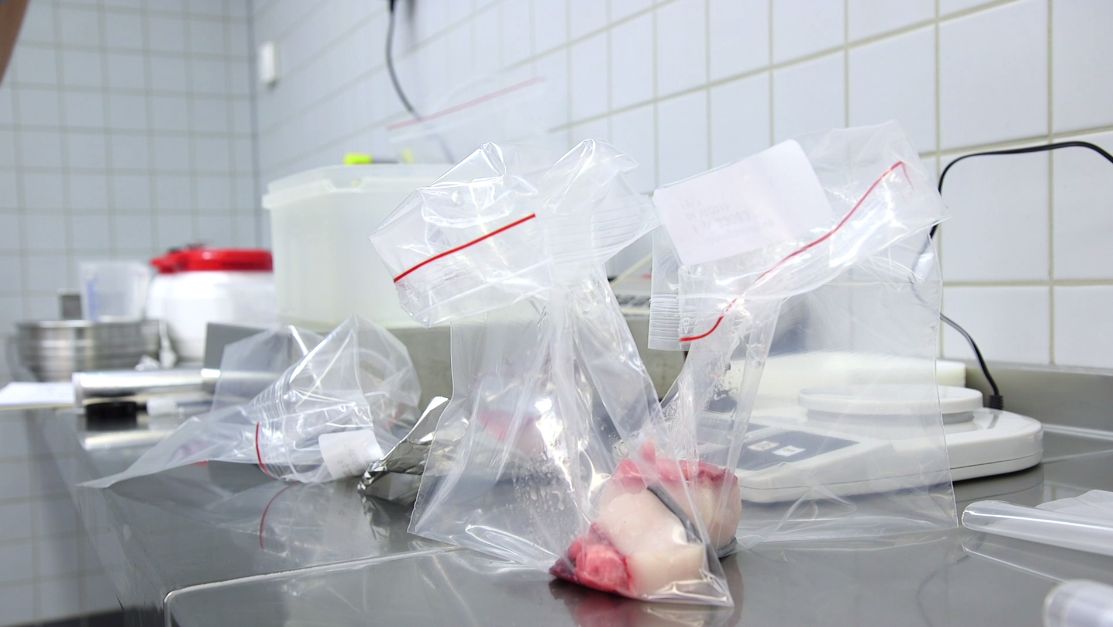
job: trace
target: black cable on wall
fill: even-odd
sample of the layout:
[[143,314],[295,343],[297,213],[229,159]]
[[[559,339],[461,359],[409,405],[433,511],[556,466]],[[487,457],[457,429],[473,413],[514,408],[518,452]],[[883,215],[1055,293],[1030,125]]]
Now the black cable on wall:
[[[938,182],[938,192],[942,195],[946,176],[953,166],[964,160],[977,157],[1027,154],[1052,151],[1065,148],[1083,148],[1091,150],[1113,164],[1113,156],[1101,147],[1087,141],[1064,141],[1040,145],[1009,149],[985,151],[967,154],[954,159],[941,171]],[[981,352],[974,339],[967,331],[947,316],[940,314],[941,320],[950,326],[966,340],[975,354],[978,364],[992,391],[987,403],[990,408],[1003,409],[1003,398],[999,388],[989,369]],[[932,226],[929,236],[934,238],[939,225]]]

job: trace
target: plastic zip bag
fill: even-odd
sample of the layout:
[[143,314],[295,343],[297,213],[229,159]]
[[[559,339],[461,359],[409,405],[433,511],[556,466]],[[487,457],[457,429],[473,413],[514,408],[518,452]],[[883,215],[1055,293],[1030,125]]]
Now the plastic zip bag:
[[[93,487],[106,487],[123,480],[203,461],[217,461],[254,464],[270,477],[312,484],[360,474],[407,433],[416,421],[420,390],[414,368],[405,347],[384,328],[353,317],[318,342],[313,334],[295,329],[261,334],[229,346],[222,364],[222,374],[212,411],[186,420],[170,435],[150,449],[123,472],[87,483]],[[246,403],[238,400],[273,372],[275,355],[296,356],[302,355]],[[224,364],[230,364],[226,380]]]
[[479,77],[454,87],[443,94],[427,110],[422,109],[420,116],[405,119],[386,125],[387,137],[403,156],[410,155],[419,162],[431,160],[450,162],[468,153],[484,141],[505,142],[536,142],[543,139],[548,129],[546,121],[552,118],[557,96],[551,86],[551,80],[542,75],[539,68],[526,67]]
[[708,494],[721,485],[736,485],[730,472],[689,461],[679,462],[663,425],[657,396],[604,274],[604,263],[616,252],[656,226],[652,206],[621,179],[635,163],[606,144],[586,140],[553,164],[536,151],[486,144],[429,187],[419,190],[398,208],[370,238],[393,272],[403,308],[425,325],[451,321],[453,396],[441,416],[419,489],[410,531],[536,568],[588,586],[637,598],[726,605],[731,602],[716,552],[721,549],[703,518]]
[[227,345],[222,352],[219,373],[213,392],[210,412],[247,403],[271,385],[291,366],[304,357],[325,338],[317,333],[290,325],[264,331]]
[[976,531],[1105,555],[1113,555],[1113,492],[1092,490],[1078,496],[1045,502],[1033,508],[992,500],[979,501],[969,504],[962,515],[962,522],[965,527]]
[[[740,481],[743,515],[737,532],[742,545],[766,541],[867,537],[955,526],[955,508],[934,373],[938,334],[939,277],[927,230],[945,216],[942,201],[899,126],[889,124],[817,134],[773,148],[772,168],[766,154],[684,181],[654,194],[659,209],[675,221],[698,220],[715,201],[743,213],[741,226],[757,232],[747,249],[686,264],[675,237],[693,253],[693,233],[672,227],[655,239],[655,271],[661,271],[652,300],[651,347],[690,349],[687,361],[662,405],[677,442],[698,459],[734,469]],[[782,194],[778,186],[812,186],[822,192],[814,211],[801,213],[796,199]],[[847,360],[875,364],[849,376],[839,368]],[[732,496],[723,495],[719,507],[733,507]],[[712,234],[738,225],[715,225]]]

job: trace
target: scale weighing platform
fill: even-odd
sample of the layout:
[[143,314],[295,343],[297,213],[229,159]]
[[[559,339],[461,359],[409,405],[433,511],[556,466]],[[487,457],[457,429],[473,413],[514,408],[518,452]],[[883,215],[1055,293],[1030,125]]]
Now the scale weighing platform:
[[[803,390],[797,407],[754,412],[737,466],[743,500],[758,502],[791,501],[814,492],[822,476],[822,492],[847,497],[916,487],[948,480],[943,468],[930,468],[941,459],[938,438],[924,436],[934,419],[935,401],[915,386],[892,384]],[[983,408],[981,392],[964,388],[939,386],[939,405],[944,417],[944,439],[950,466],[950,478],[956,481],[1018,471],[1038,464],[1042,457],[1042,425],[1037,420],[1011,412]],[[734,400],[724,396],[711,402],[708,413],[722,415],[723,421],[705,420],[701,428],[710,431],[699,438],[705,442],[723,442]],[[702,452],[713,463],[717,452],[726,454],[726,447]],[[893,474],[894,468],[909,468],[909,474]],[[721,431],[724,437],[716,437],[714,431]]]

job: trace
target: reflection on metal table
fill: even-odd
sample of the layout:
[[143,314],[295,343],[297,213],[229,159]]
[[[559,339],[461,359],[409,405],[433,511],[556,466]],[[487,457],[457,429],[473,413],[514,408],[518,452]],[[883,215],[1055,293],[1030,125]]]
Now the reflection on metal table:
[[142,429],[113,432],[86,431],[82,416],[67,412],[38,412],[28,417],[38,426],[61,470],[100,561],[110,577],[131,622],[142,624],[159,624],[168,595],[191,587],[342,563],[447,549],[443,545],[407,534],[408,511],[386,502],[376,502],[366,510],[355,490],[355,480],[318,484],[292,484],[269,479],[253,466],[219,463],[195,465],[122,482],[104,490],[83,487],[79,483],[124,469],[158,438]]
[[[418,552],[180,590],[167,598],[166,611],[176,625],[384,624],[473,625],[507,624],[554,625],[1019,625],[1040,625],[1042,599],[1060,579],[1084,578],[1113,583],[1113,559],[959,530],[867,543],[824,545],[766,545],[723,561],[736,605],[733,609],[647,604],[589,590],[464,550]],[[997,478],[956,484],[960,507],[981,498],[996,498],[1029,505],[1094,488],[1113,489],[1113,442],[1049,434],[1050,448],[1059,454],[1043,466]]]
[[[81,418],[73,413],[38,412],[33,418],[57,457],[85,525],[131,619],[136,624],[218,625],[337,624],[614,624],[840,624],[879,625],[992,624],[1039,625],[1042,598],[1060,578],[1087,578],[1113,583],[1113,559],[959,530],[867,543],[816,546],[768,544],[724,561],[736,603],[733,609],[644,604],[580,588],[465,550],[458,550],[407,534],[408,510],[385,503],[362,504],[351,481],[319,485],[286,484],[268,479],[252,466],[210,463],[130,480],[106,490],[87,489],[74,484],[121,469],[150,444],[150,436],[85,432]],[[1029,505],[1094,489],[1113,490],[1113,438],[1048,429],[1045,463],[1027,471],[955,484],[960,511],[970,501],[991,498]]]

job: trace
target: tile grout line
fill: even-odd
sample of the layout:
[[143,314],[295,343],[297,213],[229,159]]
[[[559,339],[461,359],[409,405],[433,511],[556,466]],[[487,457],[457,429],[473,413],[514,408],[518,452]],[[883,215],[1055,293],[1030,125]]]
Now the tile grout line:
[[255,61],[256,43],[255,29],[256,17],[253,10],[246,26],[247,31],[249,86],[248,110],[249,114],[249,135],[252,159],[252,177],[254,196],[251,212],[253,219],[253,247],[263,247],[262,231],[264,218],[263,210],[261,206],[262,186],[262,170],[260,166],[259,149],[258,113],[257,103],[259,91],[263,87],[259,85],[257,65]]
[[[73,252],[73,214],[71,209],[70,180],[70,160],[66,138],[59,133],[60,152],[57,163],[61,171],[61,183],[62,209],[61,213],[64,223],[62,235],[62,242],[65,252],[67,277],[75,277],[76,273],[74,266],[76,258]],[[55,75],[58,85],[56,95],[59,109],[58,116],[59,125],[64,124],[66,117],[64,97],[63,62],[58,54],[59,58],[55,65]],[[61,33],[61,17],[56,9],[53,13],[53,20],[56,33]]]
[[[842,64],[843,78],[842,82],[843,92],[842,104],[844,109],[842,122],[844,127],[850,128],[850,87],[849,40],[850,0],[844,0],[842,8],[843,27],[842,32]],[[854,346],[860,339],[861,331],[851,324],[847,332],[847,341]],[[849,305],[853,311],[855,305],[852,296]]]
[[115,135],[115,125],[110,123],[112,110],[111,105],[110,91],[104,88],[109,75],[105,41],[107,37],[107,14],[103,0],[98,0],[98,15],[100,31],[100,40],[98,45],[101,61],[101,70],[104,83],[100,85],[104,104],[105,140],[106,144],[105,165],[105,184],[107,204],[105,211],[108,223],[108,250],[110,256],[115,257],[116,252],[115,237],[115,224],[114,215],[116,207],[116,198],[114,164],[112,145],[112,141]]
[[705,113],[707,130],[706,161],[709,168],[714,167],[713,150],[714,141],[713,132],[712,105],[712,89],[708,84],[712,78],[711,65],[711,33],[710,24],[711,0],[704,0],[704,43],[705,87],[706,91],[705,102]]
[[[71,44],[62,42],[50,43],[31,41],[20,41],[21,47],[62,53],[69,51],[127,55],[128,56],[137,56],[142,53],[142,49],[122,47],[112,47],[105,45],[95,46],[80,44]],[[242,58],[233,59],[234,55],[204,52],[197,57],[206,60],[217,61],[242,60]],[[171,59],[177,58],[181,51],[169,50],[159,50],[151,49],[149,52],[151,57]],[[23,79],[21,84],[44,86],[51,86],[47,83],[35,82],[29,79]]]
[[[222,210],[223,217],[229,222],[226,237],[231,237],[222,242],[223,246],[239,247],[241,240],[239,234],[240,224],[234,211],[235,199],[235,191],[238,186],[238,177],[230,177],[224,200],[226,206]],[[230,171],[235,168],[236,157],[233,140],[226,134],[223,139],[224,143],[224,149],[228,158]],[[233,109],[226,95],[223,99],[226,127],[230,131],[235,125],[233,118]],[[232,65],[226,62],[224,66],[226,94],[231,94],[234,88],[233,80],[235,72],[229,71]],[[232,40],[231,31],[225,23],[223,44],[226,51],[231,48]],[[225,0],[224,5],[225,14],[228,14],[228,2],[237,0]]]
[[[572,117],[572,89],[573,73],[572,69],[573,59],[571,46],[567,45],[567,40],[561,49],[565,51],[566,87],[565,102],[566,106],[565,125]],[[571,38],[571,30],[572,26],[571,19],[572,10],[570,2],[565,2],[565,23],[567,38]],[[565,144],[570,143],[571,133],[570,128],[565,131]],[[473,32],[473,53],[475,49],[474,32]]]
[[[828,55],[838,51],[841,47],[832,47],[785,61],[780,63],[772,63],[759,69],[726,76],[715,81],[710,81],[705,85],[709,88],[714,87],[724,83],[749,77],[765,71],[774,70],[809,62]],[[867,44],[897,36],[919,29],[930,21],[919,22],[856,41],[851,44],[845,41],[841,49],[845,50]],[[570,48],[572,44],[604,31],[608,26],[600,29],[596,29],[578,37],[561,46],[546,50],[508,66],[508,69],[533,62],[542,56],[558,51],[562,48]],[[289,116],[286,121],[300,113],[304,112],[320,104],[344,90],[345,85],[337,89]],[[463,28],[468,22],[463,22],[426,38],[421,44],[401,56],[411,55],[422,48],[430,40],[457,28]],[[651,8],[626,16],[611,26],[622,24],[636,18],[653,9]],[[298,67],[302,69],[309,67],[312,61],[316,59],[333,46],[329,45],[324,48],[307,62]],[[376,13],[345,32],[345,36],[380,14]],[[375,71],[381,69],[383,65],[379,65],[364,72],[359,78],[371,74]],[[267,133],[285,122],[277,122],[262,130]],[[680,96],[695,90],[695,87],[687,90],[679,91],[669,96]],[[1007,0],[1003,2],[986,5],[988,8],[1016,0]],[[592,118],[585,118],[574,123],[580,123],[591,122]],[[954,14],[956,18],[964,16],[971,12]],[[657,6],[662,6],[669,3],[665,2]],[[770,32],[773,25],[770,21]],[[474,18],[474,14],[468,21]],[[299,71],[296,69],[291,72]]]
[[[152,14],[161,17],[190,17],[210,21],[219,21],[227,18],[226,16],[207,13],[190,12],[184,8],[180,11],[173,11],[160,9],[150,10]],[[55,6],[89,10],[90,3],[86,0],[55,0]],[[104,6],[105,11],[116,13],[135,15],[140,13],[143,9],[120,5]],[[227,19],[245,20],[247,16],[243,18],[236,18],[228,17]]]
[[[142,174],[148,172],[163,174],[183,174],[188,173],[190,169],[149,169],[126,167],[114,168],[109,172],[123,174]],[[198,170],[199,173],[211,176],[231,176],[249,174],[250,170],[240,169],[231,170],[215,168],[211,170]],[[49,166],[25,166],[27,172],[49,174],[57,172],[62,168]],[[86,167],[70,167],[69,171],[73,173],[95,174],[107,171],[106,168]],[[115,134],[122,137],[144,138],[145,134],[138,132],[116,132]],[[201,139],[220,139],[220,134],[211,135],[195,134],[194,136]],[[184,138],[189,138],[190,134],[166,133],[165,136]],[[248,140],[250,136],[234,137],[235,140]],[[0,213],[13,211],[9,209],[0,209]],[[56,209],[43,209],[49,212]],[[32,128],[27,130],[36,131]],[[89,133],[94,135],[99,133]]]
[[[703,90],[707,90],[721,84],[750,77],[760,73],[770,72],[770,81],[772,86],[772,71],[778,69],[808,62],[831,54],[840,50],[840,48],[830,48],[813,53],[778,64],[773,63],[762,68],[724,77],[701,86],[685,89],[666,97],[677,97]],[[629,105],[617,110],[597,114],[579,119],[571,119],[562,127],[557,126],[554,130],[567,129],[577,125],[589,123],[609,115],[623,112],[662,100],[662,96],[658,95],[653,100]],[[852,48],[921,28],[932,21],[924,21],[893,30],[871,38],[865,38],[852,44],[845,42],[841,48],[844,52]],[[536,61],[538,57],[554,53],[564,48],[569,48],[576,42],[590,37],[604,31],[607,27],[596,29],[587,34],[579,36],[562,46],[558,46],[513,64],[506,69],[512,69]],[[314,103],[312,103],[293,115],[297,115],[313,109],[332,96],[343,91],[345,87],[341,86],[338,90]],[[978,7],[976,11],[972,11],[953,14],[950,18],[962,17],[986,8],[990,8],[1016,0],[1008,0]],[[448,33],[452,27],[432,36],[405,54],[413,54],[424,46],[431,39]],[[265,133],[288,122],[292,118],[288,117],[285,121],[278,121],[271,126],[261,130],[260,134]],[[624,23],[643,14],[648,9],[623,18],[610,27]],[[281,163],[295,162],[299,157],[292,157]],[[364,75],[374,72],[377,67],[364,73]],[[772,15],[770,15],[770,31],[772,31]],[[367,128],[372,128],[378,124],[370,124]],[[335,143],[335,139],[326,143]],[[772,123],[775,125],[775,116]],[[772,101],[772,88],[770,97]]]
[[961,280],[949,282],[947,287],[964,287],[968,288],[975,287],[989,288],[996,287],[1042,287],[1046,288],[1055,287],[1113,287],[1113,279],[992,279],[976,280]]
[[[673,0],[668,0],[655,6],[632,13],[613,23],[609,23],[601,28],[591,30],[581,35],[571,38],[561,45],[535,53],[528,57],[517,61],[505,67],[504,71],[516,69],[533,63],[550,54],[566,49],[570,52],[572,47],[576,44],[606,32],[616,26],[624,24],[650,12],[661,6],[668,4]],[[476,16],[492,10],[497,10],[498,2],[492,2],[485,7],[470,15],[468,19],[430,35],[399,55],[399,61],[415,55],[428,46],[434,40],[448,36],[453,30],[470,27]],[[317,106],[345,90],[349,86],[341,86],[288,116],[283,120],[277,121],[261,131],[268,132],[288,122],[292,118]],[[330,44],[309,60],[292,72],[308,69],[312,61],[323,55],[326,50],[337,44]],[[384,68],[384,64],[380,64],[363,72],[354,80],[358,80],[364,77]],[[575,124],[591,122],[606,113],[585,118]],[[568,29],[571,33],[570,6],[569,8]],[[379,14],[368,17],[368,21]],[[346,31],[345,36],[354,28]]]
[[[331,101],[348,90],[356,88],[359,82],[378,73],[386,73],[385,64],[380,64],[361,72],[351,79],[349,83],[342,84],[286,116],[275,120],[269,125],[263,128],[261,132],[270,132],[289,124],[292,120],[309,112],[318,109],[323,105]],[[398,116],[405,113],[405,111],[389,114],[393,116]]]
[[775,123],[776,117],[774,114],[775,99],[774,95],[775,89],[775,73],[773,69],[774,51],[774,0],[768,0],[767,5],[767,24],[768,36],[767,47],[768,57],[767,64],[762,70],[768,73],[768,119],[769,123],[768,142],[770,146],[774,145],[775,135]]
[[[940,155],[960,156],[965,153],[1006,148],[1045,144],[1049,138],[1045,132],[1035,135],[981,144],[963,146],[940,151]],[[1113,124],[1056,133],[1051,133],[1051,139],[1055,141],[1072,138],[1078,138],[1093,134],[1113,132]]]
[[613,65],[612,41],[613,37],[613,29],[610,23],[611,14],[610,9],[611,2],[604,2],[604,21],[606,25],[604,44],[605,44],[605,57],[604,67],[607,73],[606,105],[605,116],[603,122],[605,130],[605,137],[607,141],[611,141],[611,123],[612,117],[610,113],[613,101],[613,91],[611,88],[614,78],[611,72]]
[[[1049,344],[1048,364],[1056,365],[1055,353],[1055,291],[1054,287],[1056,278],[1054,248],[1054,153],[1049,153],[1047,161],[1048,173],[1047,206],[1047,235],[1048,275],[1051,285],[1048,289],[1048,332]],[[1047,139],[1048,143],[1053,141],[1054,134],[1053,101],[1053,21],[1052,0],[1046,0],[1044,4],[1046,11],[1047,44],[1046,57]]]
[[843,102],[844,110],[843,123],[844,127],[850,127],[850,78],[849,55],[850,46],[849,42],[850,0],[843,0],[843,32],[842,53],[843,57],[842,61],[843,75]]
[[[942,137],[941,124],[941,53],[940,20],[941,0],[934,0],[933,31],[933,54],[934,108],[935,170],[937,179],[942,167],[941,156]],[[940,282],[939,297],[939,304],[941,313],[945,304],[945,288],[947,284],[943,278],[943,229],[939,229],[935,238],[936,264]],[[939,328],[938,339],[938,355],[944,355],[944,341],[946,326],[941,324]]]
[[940,10],[939,20],[952,20],[970,16],[979,13],[985,12],[998,7],[1021,1],[1022,0],[995,0],[955,10],[943,15]]
[[[277,45],[299,26],[307,15],[313,11],[308,10],[302,13],[282,30],[276,34],[271,40]],[[321,6],[321,2],[304,2],[302,8],[308,7],[311,9]],[[255,16],[249,18],[254,22]],[[270,6],[278,5],[276,2]]]
[[[41,549],[39,545],[40,513],[41,509],[35,505],[39,500],[35,494],[35,488],[32,477],[33,473],[29,471],[26,485],[31,509],[31,529],[30,552],[31,558],[30,571],[33,580],[37,580],[39,576],[39,554]],[[43,615],[42,607],[43,601],[40,586],[32,580],[32,615],[35,620]],[[21,111],[18,94],[13,91],[13,111],[15,120],[21,120]],[[22,237],[26,237],[28,231],[26,223],[29,218],[25,201],[26,193],[20,203],[25,216]],[[51,6],[51,20],[56,33],[59,20],[57,7]],[[23,300],[26,313],[30,304],[25,296]],[[24,270],[25,275],[29,270],[25,255]],[[17,163],[21,163],[22,159],[17,155]],[[23,174],[19,176],[22,185]],[[63,111],[59,111],[59,116],[63,115]],[[28,274],[24,280],[30,279]],[[26,243],[25,238],[20,243]]]
[[[57,127],[49,125],[35,124],[17,125],[0,123],[0,130],[9,130],[14,131],[18,129],[43,132],[57,132],[81,134],[99,134],[109,130],[118,135],[125,136],[143,136],[147,132],[135,129],[62,125]],[[157,129],[160,134],[168,136],[214,138],[228,136],[238,139],[245,139],[249,137],[249,133],[228,133],[200,130],[193,132],[183,130],[165,129]],[[139,92],[128,92],[124,90],[113,90],[113,93],[128,95],[145,95]],[[83,93],[100,94],[103,90],[96,90],[85,92],[76,92],[72,90],[63,90],[67,93]],[[189,94],[182,92],[168,96],[184,99],[188,98]],[[201,94],[202,98],[219,99],[214,96],[207,94]],[[223,99],[232,102],[244,99],[235,97],[230,99]],[[152,96],[166,95],[152,92]],[[47,169],[41,166],[32,166],[41,169]],[[85,168],[91,170],[99,168]],[[42,91],[55,91],[51,89]]]
[[[371,23],[383,13],[379,12],[371,14],[352,24],[328,43],[302,61],[299,65],[288,68],[283,68],[282,75],[288,82],[292,76],[311,71],[317,62],[323,58],[332,50],[340,45],[345,39],[356,34],[363,26]],[[281,38],[277,37],[270,40],[275,43],[276,49],[280,48]],[[396,57],[399,63],[408,56],[406,51]],[[377,69],[385,67],[385,60],[372,68]],[[400,30],[401,24],[397,25]]]
[[661,185],[661,151],[659,102],[658,101],[660,87],[658,78],[659,64],[659,53],[657,44],[660,7],[652,7],[652,67],[651,78],[653,99],[652,108],[654,147],[654,186]]
[[[149,157],[147,167],[149,173],[147,177],[148,197],[148,214],[150,221],[148,230],[151,244],[150,248],[155,248],[157,240],[157,216],[155,215],[154,202],[155,191],[154,186],[154,173],[153,164],[158,161],[158,155],[155,144],[154,123],[154,107],[153,96],[148,92],[145,98],[147,114],[147,127],[146,132]],[[152,82],[152,73],[150,59],[149,20],[150,16],[145,3],[140,11],[143,26],[142,31],[144,51],[143,55],[145,84],[149,87]]]
[[[781,62],[772,62],[773,35],[772,11],[770,7],[770,63],[757,69],[752,69],[711,80],[700,86],[692,87],[656,97],[656,101],[687,95],[705,89],[709,89],[728,83],[749,78],[767,72],[790,68],[833,55],[841,51],[850,51],[874,43],[910,33],[931,25],[939,26],[935,20],[924,20],[871,37],[857,41],[827,48]],[[979,12],[983,9],[995,7],[1018,0],[1003,0],[1005,1],[984,5],[976,10],[953,14],[947,20]],[[595,115],[572,121],[570,124],[580,124],[590,122],[601,116]],[[622,112],[654,101],[650,100],[626,106],[614,112]]]
[[[530,2],[527,7],[529,15],[529,25],[528,29],[530,54],[526,58],[539,59],[540,57],[535,49],[535,34],[537,26],[537,16],[534,10],[536,6],[534,2]],[[448,28],[451,34],[464,31],[461,26],[455,25]],[[445,47],[446,53],[451,50],[448,44],[450,43],[447,35],[445,38]],[[536,62],[531,63],[534,67],[533,77],[537,75]],[[608,42],[608,51],[609,49],[609,40]]]
[[[57,84],[11,80],[10,84],[14,87],[32,91],[46,92],[60,90],[70,93],[85,93],[94,94],[102,92],[104,85],[97,86],[65,83],[63,79]],[[155,96],[178,97],[190,95],[188,91],[171,89],[142,89],[131,87],[112,87],[113,93],[128,95],[144,95],[149,94]],[[198,91],[197,94],[203,97],[246,100],[248,96],[232,94],[228,92],[216,92]],[[226,63],[236,63],[251,60],[247,59],[221,59]],[[214,61],[211,59],[195,59],[201,61]],[[77,126],[72,128],[82,129],[87,127]],[[44,127],[50,125],[31,125]],[[150,58],[149,54],[144,58]],[[173,58],[181,59],[181,56]],[[6,124],[1,126],[11,126]]]
[[[27,192],[26,188],[22,146],[24,129],[16,124],[13,129],[13,135],[17,148],[13,157],[13,163],[16,181],[17,211],[17,227],[19,231],[18,245],[17,249],[20,261],[21,289],[21,305],[24,317],[31,318],[31,307],[26,295],[26,291],[30,284],[29,251],[26,245],[28,231],[27,224]],[[18,89],[13,85],[11,93],[12,111],[13,120],[17,121],[21,119],[22,115]],[[18,78],[18,64],[12,64],[13,78]],[[52,5],[51,11],[56,13]]]
[[[947,23],[997,7],[1009,5],[1012,0],[993,2],[943,16],[940,2],[936,0],[934,4],[934,15],[931,20],[910,25],[907,29],[913,30],[930,25],[933,30],[934,47],[933,54],[935,62],[932,79],[935,84],[935,109],[933,113],[936,125],[934,131],[936,144],[933,150],[921,154],[925,160],[934,159],[937,173],[943,164],[944,154],[941,103],[941,77],[942,73],[941,64],[941,29]],[[557,126],[554,130],[568,130],[578,125],[599,121],[605,122],[609,126],[615,115],[623,112],[648,106],[653,106],[653,122],[655,131],[658,123],[657,114],[657,104],[669,98],[676,97],[697,91],[709,91],[714,82],[709,80],[707,84],[665,97],[658,93],[658,86],[654,85],[653,98],[643,103],[636,103],[620,109],[608,110],[600,114],[573,121],[570,113],[564,124]],[[844,40],[842,48],[844,56],[844,95],[845,117],[849,121],[850,107],[846,101],[850,94],[848,63],[849,52],[872,40],[868,39],[851,42],[848,32],[850,15],[845,1],[844,9],[847,22],[844,25]],[[768,65],[755,72],[768,73],[770,87],[768,92],[770,141],[771,144],[776,122],[773,113],[774,98],[773,75],[776,65],[772,63],[771,51]],[[1053,115],[1049,105],[1048,115],[1049,119],[1047,135],[1030,138],[1009,139],[996,143],[1007,145],[1014,145],[1047,141],[1064,135],[1056,132],[1050,121]],[[576,38],[570,38],[562,44],[540,53],[535,51],[534,57],[516,63],[514,67],[534,62],[542,55],[559,54],[562,50],[567,55]],[[1053,190],[1054,180],[1054,166],[1049,169],[1048,180],[1049,190],[1048,195],[1049,207],[1048,212],[1049,240],[1053,238],[1054,206]],[[441,29],[415,46],[409,54],[414,54],[423,50],[440,37],[451,36],[456,26]],[[1054,259],[1053,242],[1049,242],[1049,265],[1051,278],[1048,285],[1059,285],[1054,278]],[[971,147],[951,147],[945,151],[950,154],[959,154],[971,150]],[[1052,99],[1053,89],[1051,82],[1051,64],[1049,58],[1048,73],[1048,99]],[[898,30],[880,35],[877,39],[885,39],[905,31]],[[654,145],[655,158],[660,148],[655,132]],[[945,237],[940,237],[938,242],[940,250],[940,260],[943,256],[942,244]],[[571,86],[571,62],[567,66],[567,75]],[[293,156],[285,162],[304,160],[304,157]],[[608,55],[613,54],[613,46],[608,38]],[[591,37],[596,30],[578,37],[584,39]],[[655,36],[658,30],[656,18],[652,28]],[[326,141],[325,146],[335,144],[339,139]],[[727,77],[722,81],[738,80],[742,77]],[[1071,131],[1065,135],[1082,134],[1085,131]],[[769,30],[772,31],[772,15],[770,11]],[[709,118],[708,132],[710,145],[711,126]],[[1052,43],[1049,35],[1048,43],[1050,56]],[[379,123],[374,123],[363,128],[374,128]],[[256,126],[255,138],[258,139],[260,132]],[[791,62],[790,65],[805,61],[805,59]],[[770,32],[770,50],[772,46],[772,32]],[[603,28],[613,30],[613,24]],[[1051,26],[1049,17],[1048,27],[1050,31]],[[710,50],[710,42],[708,37],[708,50]],[[613,97],[608,102],[613,105]],[[994,286],[1001,283],[989,283]],[[710,119],[710,109],[707,115]]]
[[[192,42],[192,28],[190,23],[187,19],[185,23],[186,43],[183,54],[186,62],[186,90],[187,118],[186,122],[187,132],[191,134],[194,130],[197,115],[196,104],[196,95],[194,81],[194,54]],[[191,225],[190,241],[197,241],[200,230],[200,220],[196,189],[198,181],[196,143],[191,139],[187,144],[187,149],[189,160],[189,201]]]

